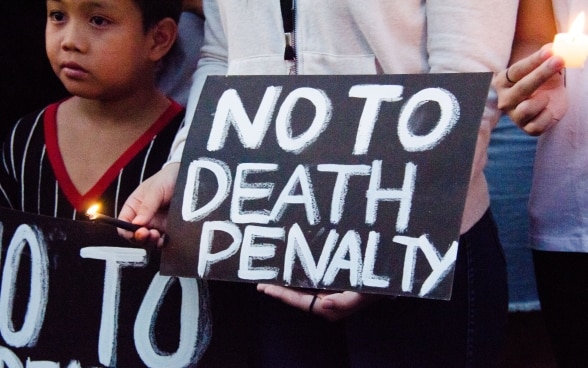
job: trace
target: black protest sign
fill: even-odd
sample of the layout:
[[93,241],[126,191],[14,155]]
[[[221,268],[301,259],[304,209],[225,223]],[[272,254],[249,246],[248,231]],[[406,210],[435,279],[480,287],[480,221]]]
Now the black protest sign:
[[27,214],[0,208],[1,257],[0,322],[0,366],[13,367],[41,366],[46,367],[189,367],[196,365],[208,343],[210,332],[206,291],[196,279],[181,279],[160,275],[158,271],[160,255],[158,251],[134,247],[117,235],[115,228],[110,226]]
[[210,77],[206,81],[185,146],[177,184],[168,219],[169,244],[162,254],[162,273],[222,280],[269,283],[292,286],[446,299],[450,297],[460,226],[478,131],[491,77],[489,73],[353,76],[266,76]]

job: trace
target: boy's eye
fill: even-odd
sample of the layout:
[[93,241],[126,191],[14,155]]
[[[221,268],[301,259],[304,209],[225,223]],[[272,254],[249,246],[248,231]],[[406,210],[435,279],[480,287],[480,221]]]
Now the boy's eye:
[[49,14],[49,18],[54,21],[57,22],[61,22],[65,20],[65,14],[59,11],[51,11]]
[[93,16],[92,18],[91,16],[90,23],[92,23],[93,25],[100,26],[104,26],[110,24],[110,20],[109,22],[106,18],[99,16]]

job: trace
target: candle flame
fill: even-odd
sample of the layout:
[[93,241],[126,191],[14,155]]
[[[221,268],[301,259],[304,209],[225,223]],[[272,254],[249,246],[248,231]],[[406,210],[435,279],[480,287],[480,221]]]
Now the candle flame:
[[92,220],[96,218],[96,214],[97,214],[100,207],[100,205],[99,204],[95,204],[91,206],[87,209],[86,216],[87,216]]
[[585,13],[581,12],[575,19],[570,28],[569,33],[573,34],[575,35],[582,34],[584,30],[585,20]]

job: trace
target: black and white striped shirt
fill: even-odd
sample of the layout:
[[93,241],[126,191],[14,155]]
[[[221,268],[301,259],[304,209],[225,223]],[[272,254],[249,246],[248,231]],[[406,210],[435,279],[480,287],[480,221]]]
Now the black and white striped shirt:
[[56,217],[74,219],[86,219],[85,212],[88,206],[96,201],[101,203],[101,213],[116,217],[126,199],[137,187],[143,181],[158,171],[167,160],[174,137],[183,123],[184,109],[174,101],[148,131],[135,142],[105,173],[92,189],[84,194],[79,193],[68,175],[58,146],[56,125],[56,115],[59,103],[55,103],[36,113],[30,114],[20,119],[10,132],[2,147],[2,161],[0,167],[0,205],[27,212]]

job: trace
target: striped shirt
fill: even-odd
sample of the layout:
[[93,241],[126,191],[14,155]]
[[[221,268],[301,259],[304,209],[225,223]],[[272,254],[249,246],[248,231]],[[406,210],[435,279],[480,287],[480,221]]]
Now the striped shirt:
[[184,119],[184,109],[174,101],[170,106],[146,132],[126,150],[87,193],[83,194],[78,192],[68,174],[58,146],[56,113],[60,103],[55,103],[38,112],[27,115],[19,120],[3,143],[1,154],[2,160],[0,167],[0,206],[37,214],[63,218],[86,220],[85,211],[94,202],[101,202],[101,213],[116,217],[128,196],[133,192],[142,181],[159,171],[168,158],[173,140]]

